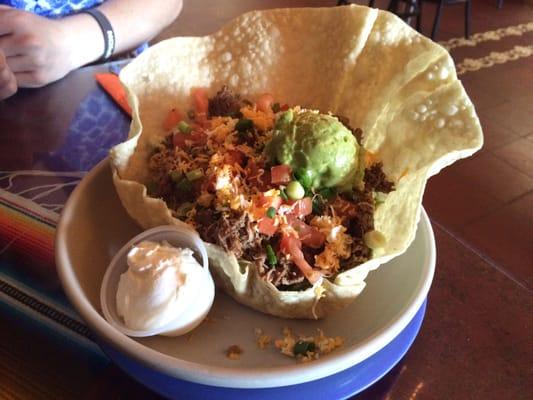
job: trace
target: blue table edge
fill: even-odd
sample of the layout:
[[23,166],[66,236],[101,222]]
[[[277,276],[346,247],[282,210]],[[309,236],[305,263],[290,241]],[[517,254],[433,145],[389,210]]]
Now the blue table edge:
[[301,384],[280,387],[248,389],[220,387],[210,386],[178,379],[149,368],[126,356],[104,343],[98,342],[106,355],[115,362],[117,366],[137,381],[160,395],[168,398],[203,399],[207,398],[228,399],[271,399],[275,397],[287,398],[291,397],[311,399],[315,398],[344,399],[359,393],[371,386],[388,373],[406,354],[417,336],[422,324],[427,304],[426,298],[413,318],[399,335],[383,348],[367,359],[345,370],[327,377]]

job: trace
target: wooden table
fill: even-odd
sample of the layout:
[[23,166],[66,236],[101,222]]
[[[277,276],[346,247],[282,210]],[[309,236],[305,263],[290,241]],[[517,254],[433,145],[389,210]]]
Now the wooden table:
[[[473,250],[469,243],[459,238],[441,221],[433,221],[437,247],[437,261],[436,274],[428,300],[427,312],[419,335],[404,359],[376,384],[355,398],[364,399],[527,399],[533,392],[533,381],[531,371],[531,312],[533,304],[530,291],[501,273],[498,267]],[[158,397],[127,376],[95,352],[83,351],[64,336],[53,333],[35,313],[29,312],[27,306],[14,307],[0,291],[0,398],[136,398],[149,399]],[[38,90],[22,90],[13,97],[0,103],[0,171],[26,171],[50,169],[47,160],[68,142],[81,103],[87,106],[90,96],[100,93],[93,78],[95,72],[109,70],[109,65],[81,68],[59,82]],[[19,268],[19,272],[49,291],[59,290],[53,266],[42,267],[22,262],[22,255],[11,252],[14,243],[0,241],[0,273],[6,262]]]

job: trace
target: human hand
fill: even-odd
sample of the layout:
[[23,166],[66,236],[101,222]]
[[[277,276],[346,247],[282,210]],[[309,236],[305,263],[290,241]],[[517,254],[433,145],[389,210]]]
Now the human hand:
[[4,53],[7,65],[15,77],[18,87],[40,87],[61,78],[73,69],[77,67],[72,58],[72,44],[69,34],[59,20],[54,20],[38,16],[31,13],[5,6],[0,6],[0,51]]
[[0,49],[0,100],[4,99],[16,93],[17,89],[17,85],[16,80],[14,75],[7,64],[6,59],[2,51]]

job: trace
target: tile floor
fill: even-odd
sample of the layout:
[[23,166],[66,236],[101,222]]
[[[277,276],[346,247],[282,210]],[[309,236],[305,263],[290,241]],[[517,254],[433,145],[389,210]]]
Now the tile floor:
[[[469,159],[457,162],[429,181],[424,198],[424,205],[433,221],[473,248],[493,265],[520,285],[531,288],[533,284],[533,55],[459,75],[477,110],[484,132],[485,144],[481,151]],[[186,2],[182,13],[176,22],[162,33],[156,40],[179,35],[201,35],[210,33],[214,26],[220,26],[247,9],[265,8],[265,2],[254,0],[243,2],[219,2],[216,8],[207,0],[195,0],[195,2]],[[473,0],[471,29],[473,34],[524,24],[533,24],[533,6],[519,0],[505,0],[502,9],[496,9],[496,0]],[[466,58],[477,59],[488,56],[493,52],[506,53],[517,46],[533,47],[533,25],[524,34],[509,34],[497,40],[485,40],[474,46],[462,46],[451,49],[451,54],[457,64],[463,64]],[[463,5],[444,7],[437,40],[443,41],[464,36]],[[337,2],[330,0],[272,0],[267,7],[331,6]],[[435,3],[423,2],[422,32],[429,36],[435,13]],[[377,0],[376,7],[386,8],[388,0]],[[206,23],[189,24],[193,16],[195,21],[202,20]]]

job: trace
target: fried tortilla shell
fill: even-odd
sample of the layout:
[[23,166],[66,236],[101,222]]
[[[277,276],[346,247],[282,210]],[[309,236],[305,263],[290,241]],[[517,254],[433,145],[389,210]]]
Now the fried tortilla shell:
[[419,34],[391,13],[354,5],[348,7],[284,9],[251,12],[237,18],[218,32],[206,37],[178,37],[154,45],[121,71],[120,78],[127,91],[134,115],[128,140],[112,149],[111,155],[114,185],[128,214],[144,228],[165,224],[184,224],[174,217],[163,200],[148,197],[145,185],[149,180],[148,161],[155,141],[167,134],[161,126],[170,108],[191,109],[190,88],[207,87],[211,96],[224,84],[248,99],[256,99],[261,93],[270,92],[277,101],[347,116],[352,126],[364,129],[363,145],[382,161],[385,173],[396,183],[396,188],[375,211],[375,228],[385,235],[387,242],[380,256],[337,275],[334,279],[303,291],[280,291],[260,277],[253,265],[236,259],[234,255],[213,244],[207,246],[216,284],[238,301],[263,312],[286,318],[319,318],[350,303],[364,289],[366,275],[378,266],[403,253],[414,239],[426,180],[444,167],[477,151],[482,145],[482,133],[474,108],[456,74],[452,59],[442,47]]

